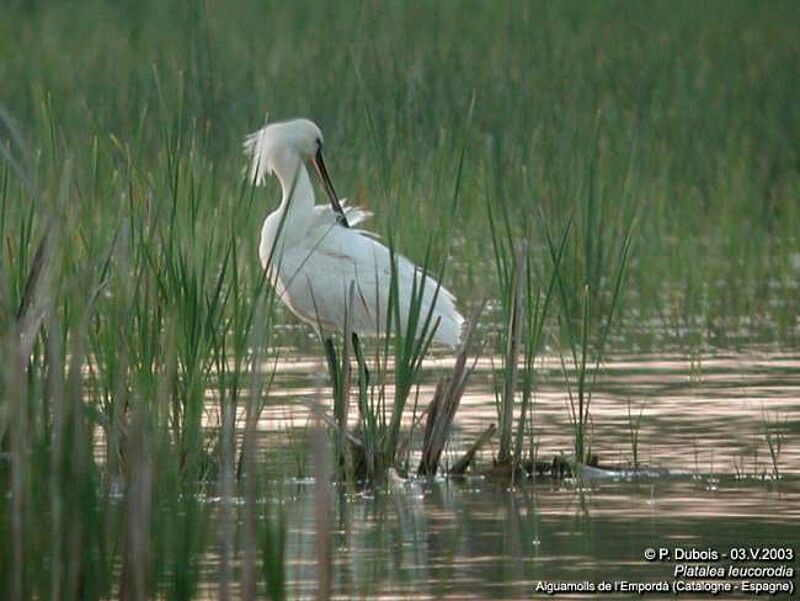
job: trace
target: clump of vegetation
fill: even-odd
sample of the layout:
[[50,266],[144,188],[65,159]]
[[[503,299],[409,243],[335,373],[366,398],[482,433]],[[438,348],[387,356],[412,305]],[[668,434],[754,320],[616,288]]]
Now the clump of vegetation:
[[[567,350],[567,360],[561,355],[562,371],[569,395],[570,415],[574,436],[574,461],[581,463],[594,463],[588,438],[592,395],[597,376],[605,357],[610,332],[624,296],[629,257],[635,226],[636,203],[630,200],[630,206],[617,204],[617,199],[601,196],[602,189],[595,180],[595,164],[594,159],[586,166],[587,176],[584,193],[576,200],[576,220],[580,225],[564,262],[569,268],[559,269],[556,275],[559,304],[559,324]],[[548,243],[554,262],[557,257],[558,248],[548,233]]]
[[[357,335],[350,327],[347,310],[342,330],[342,352],[338,353],[332,338],[324,340],[333,399],[333,418],[328,420],[332,428],[340,470],[339,476],[352,482],[382,482],[391,468],[407,474],[411,438],[417,421],[419,393],[415,395],[411,418],[412,428],[403,440],[401,429],[407,406],[439,324],[434,318],[435,300],[440,291],[440,284],[433,283],[426,263],[415,276],[407,308],[407,316],[402,314],[394,251],[392,247],[391,259],[394,266],[388,293],[385,327],[375,345],[373,371],[368,367],[366,354]],[[419,473],[433,476],[439,468],[441,455],[456,411],[474,366],[467,367],[467,353],[471,349],[474,329],[480,312],[476,312],[465,333],[451,375],[441,379],[425,413],[427,417]],[[352,396],[356,399],[357,418],[355,428],[351,430],[349,416]],[[432,291],[432,300],[426,312],[423,298]],[[349,307],[355,299],[354,284],[351,284]],[[353,374],[353,362],[357,371]]]
[[[246,589],[280,595],[282,528],[279,514],[268,509],[271,497],[262,480],[265,460],[256,454],[255,429],[271,384],[263,369],[268,362],[276,296],[237,238],[251,194],[245,185],[233,192],[238,204],[221,214],[211,201],[203,163],[193,163],[190,137],[162,142],[166,178],[144,178],[136,169],[138,149],[126,147],[124,167],[111,167],[115,149],[95,143],[91,176],[98,186],[87,190],[77,184],[70,160],[63,161],[57,189],[45,188],[44,169],[58,169],[59,150],[34,174],[32,156],[22,142],[22,130],[9,119],[3,121],[14,143],[6,147],[3,233],[24,232],[14,249],[6,252],[0,282],[3,373],[0,381],[3,403],[0,446],[10,459],[0,458],[0,476],[7,485],[0,530],[7,532],[2,553],[9,599],[36,596],[145,598],[155,595],[194,596],[198,589],[203,555],[218,544],[221,551],[219,583],[223,593],[238,579]],[[113,207],[99,231],[82,202],[102,203],[101,183],[117,177],[127,191],[126,202]],[[240,538],[235,535],[238,522],[251,525]],[[237,495],[246,501],[237,509],[231,500]],[[236,430],[244,431],[242,443],[236,444]],[[255,518],[268,511],[267,522]],[[203,499],[220,498],[217,506]]]
[[[319,353],[307,330],[292,327],[258,260],[258,232],[271,198],[242,183],[241,137],[268,112],[275,118],[309,116],[323,125],[334,180],[378,216],[373,228],[418,263],[424,263],[432,229],[444,243],[431,245],[428,266],[448,265],[447,286],[463,301],[500,298],[500,455],[513,466],[530,460],[535,444],[530,416],[538,378],[533,364],[546,343],[560,351],[570,394],[575,458],[590,456],[592,390],[605,356],[618,350],[690,350],[696,376],[701,351],[758,343],[794,349],[800,339],[797,251],[798,205],[798,13],[793,3],[728,2],[725,12],[703,3],[603,5],[527,2],[500,12],[493,3],[416,2],[413,12],[402,4],[334,3],[315,11],[302,3],[116,2],[89,0],[80,3],[0,2],[0,533],[1,598],[194,597],[205,583],[208,556],[219,557],[219,592],[288,597],[281,480],[287,471],[308,473],[303,431],[290,439],[297,469],[265,453],[259,419],[272,402],[275,365],[292,353]],[[423,422],[416,391],[421,380],[419,340],[401,336],[366,350],[372,370],[349,375],[372,474],[394,461],[412,472],[401,416],[410,412],[415,429]],[[774,475],[785,475],[786,430],[765,419],[764,435]],[[453,403],[437,400],[430,431],[445,431]],[[423,440],[430,461],[440,452],[440,437]],[[347,421],[339,399],[334,421]],[[486,203],[491,202],[493,225],[486,222]]]
[[[506,206],[501,201],[499,221],[492,211],[492,202],[487,202],[489,222],[499,285],[503,328],[499,330],[498,342],[503,351],[502,384],[498,399],[499,433],[500,440],[496,464],[501,470],[507,470],[515,477],[520,470],[524,452],[523,448],[526,432],[528,436],[528,472],[532,471],[535,444],[530,416],[535,382],[535,360],[543,344],[547,318],[564,251],[571,229],[571,221],[567,222],[553,257],[549,276],[533,256],[526,240],[520,240],[511,224]],[[517,407],[517,424],[514,428],[515,405]],[[520,401],[516,401],[518,392],[522,392]]]

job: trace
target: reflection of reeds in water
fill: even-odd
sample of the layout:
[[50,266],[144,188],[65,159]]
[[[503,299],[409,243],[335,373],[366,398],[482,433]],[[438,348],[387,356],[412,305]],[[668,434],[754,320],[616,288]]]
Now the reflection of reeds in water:
[[[658,409],[641,427],[657,463],[687,467],[692,437],[698,440],[700,471],[707,471],[711,445],[717,465],[729,465],[729,442],[753,432],[753,472],[796,474],[796,362],[766,372],[758,385],[737,382],[738,375],[759,370],[746,355],[722,367],[710,351],[758,342],[795,350],[798,337],[797,170],[797,12],[792,3],[739,3],[722,13],[703,3],[627,5],[623,19],[615,7],[577,10],[569,3],[548,4],[544,38],[540,19],[510,19],[508,35],[498,35],[492,4],[419,3],[386,19],[381,3],[360,3],[359,19],[347,8],[308,12],[300,3],[180,3],[156,3],[0,3],[0,22],[13,56],[4,62],[0,131],[0,598],[195,597],[225,581],[233,598],[255,585],[258,595],[286,596],[280,479],[292,458],[306,476],[306,430],[283,436],[268,419],[253,423],[268,404],[273,360],[310,351],[305,328],[274,328],[272,299],[257,257],[258,229],[272,197],[240,184],[239,136],[264,108],[305,113],[323,125],[337,181],[377,214],[375,229],[421,262],[432,226],[452,220],[452,188],[462,189],[458,218],[442,240],[453,243],[447,285],[466,303],[508,295],[493,279],[485,217],[486,196],[506,203],[516,242],[527,242],[528,266],[545,293],[553,264],[543,231],[527,222],[540,208],[557,239],[570,214],[575,215],[556,290],[559,327],[551,310],[540,341],[557,341],[565,360],[564,378],[556,383],[525,367],[532,328],[522,319],[512,424],[511,453],[517,460],[532,439],[531,408],[544,423],[562,423],[564,381],[570,382],[576,438],[593,427],[597,438],[626,449],[625,399],[657,392]],[[673,360],[613,375],[594,376],[622,245],[633,198],[645,209],[636,229],[641,241],[623,283],[627,316],[613,348],[703,353],[702,375],[694,353],[691,374]],[[378,365],[369,378],[386,384],[388,398],[368,392],[358,401],[391,424],[393,374]],[[468,397],[467,436],[476,436],[495,419],[494,403]],[[536,421],[543,448],[587,447],[557,427],[545,431]],[[458,135],[472,88],[493,90],[478,97],[475,127]],[[730,399],[732,394],[764,400],[770,422]],[[293,85],[321,55],[329,60],[324,75]],[[252,386],[253,341],[260,347],[264,381]],[[403,411],[420,423],[413,384]],[[6,106],[25,122],[25,133],[6,116]],[[718,505],[692,502],[707,518]],[[267,57],[270,67],[254,70],[252,57]],[[289,459],[272,451],[288,438]],[[377,457],[386,445],[376,438],[370,452]],[[238,525],[256,518],[247,538]],[[352,52],[339,52],[343,39],[353,40]],[[446,257],[435,245],[431,266]],[[298,368],[289,378],[302,383],[306,372]],[[395,454],[405,456],[403,430]],[[143,30],[154,44],[135,43]],[[260,23],[278,23],[266,37]],[[599,46],[603,60],[585,60]]]
[[631,409],[631,401],[629,397],[627,405],[628,426],[630,439],[633,467],[638,470],[639,464],[639,438],[641,426],[641,421],[643,413],[643,407],[639,408],[638,416],[634,418]]
[[331,536],[333,519],[332,515],[333,501],[331,494],[331,466],[332,460],[330,447],[321,415],[323,409],[321,403],[321,394],[319,389],[316,394],[315,404],[312,409],[313,423],[311,451],[314,480],[314,519],[317,580],[317,587],[316,598],[324,600],[330,597],[333,583],[332,572],[332,543]]
[[781,456],[787,437],[787,433],[789,430],[787,418],[782,418],[776,414],[773,419],[767,414],[766,410],[762,408],[762,414],[763,436],[768,449],[772,467],[772,474],[775,479],[779,479],[781,476],[779,467],[781,460]]

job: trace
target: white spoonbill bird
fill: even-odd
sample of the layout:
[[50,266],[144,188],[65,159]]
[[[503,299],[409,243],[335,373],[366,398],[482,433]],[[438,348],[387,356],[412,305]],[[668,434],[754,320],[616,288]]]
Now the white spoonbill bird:
[[[245,138],[244,147],[251,160],[248,174],[255,184],[262,185],[270,172],[277,177],[282,189],[281,205],[266,217],[262,228],[259,252],[264,269],[270,267],[272,282],[281,299],[295,315],[305,322],[328,331],[343,329],[346,312],[349,326],[356,335],[374,336],[386,330],[387,307],[391,286],[392,269],[389,249],[363,230],[351,228],[366,219],[370,214],[339,201],[325,166],[322,153],[323,137],[318,126],[305,118],[268,124]],[[459,344],[464,319],[457,309],[454,296],[428,276],[424,282],[420,315],[421,324],[431,312],[431,324],[439,323],[434,336],[434,341],[453,347]],[[395,255],[401,325],[405,333],[416,279],[417,295],[422,284],[422,270],[403,256]],[[307,161],[313,164],[330,201],[330,205],[315,205],[315,196],[306,166]]]

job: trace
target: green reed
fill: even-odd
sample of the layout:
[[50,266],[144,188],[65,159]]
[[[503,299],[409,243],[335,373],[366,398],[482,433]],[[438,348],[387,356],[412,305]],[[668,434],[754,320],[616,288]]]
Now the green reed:
[[[498,345],[503,350],[502,381],[498,405],[500,439],[497,462],[502,465],[512,465],[514,474],[518,471],[523,455],[523,442],[527,431],[530,454],[532,457],[535,444],[530,416],[535,385],[535,360],[542,348],[546,332],[545,327],[562,260],[571,229],[572,219],[567,221],[557,247],[551,257],[552,265],[548,274],[534,254],[533,231],[525,231],[521,234],[512,226],[506,204],[500,201],[500,217],[493,213],[492,202],[487,199],[487,212],[500,294],[503,328],[499,330]],[[518,412],[517,425],[514,429],[515,404]],[[541,223],[546,221],[541,215]]]
[[[358,480],[381,481],[390,467],[399,467],[398,451],[401,439],[402,422],[413,387],[418,383],[423,361],[431,346],[438,324],[434,317],[434,310],[440,287],[429,274],[427,259],[413,276],[406,304],[401,298],[398,268],[399,257],[390,241],[390,278],[388,290],[376,292],[385,295],[386,315],[377,318],[384,324],[375,343],[374,376],[367,364],[367,356],[349,321],[349,311],[343,316],[341,354],[331,338],[324,341],[333,396],[334,432],[342,475],[348,475]],[[352,388],[355,388],[358,416],[356,432],[349,433],[348,415]],[[355,284],[351,283],[348,306],[352,308],[355,298]],[[393,386],[391,402],[387,403],[389,377]],[[357,367],[355,383],[351,365],[354,360]],[[440,269],[439,280],[444,273]]]
[[[485,203],[501,198],[517,232],[508,254],[510,275],[517,242],[527,241],[527,261],[518,290],[540,286],[540,295],[523,294],[520,314],[541,314],[555,264],[559,330],[546,318],[537,348],[558,335],[572,398],[577,457],[586,454],[592,386],[603,357],[617,351],[726,348],[757,342],[790,349],[797,345],[798,129],[798,11],[794,3],[727,2],[726,9],[680,0],[656,5],[517,2],[500,11],[493,3],[393,5],[336,3],[312,9],[300,2],[281,7],[250,0],[233,5],[197,2],[123,3],[89,0],[79,3],[3,3],[0,7],[0,260],[0,580],[3,597],[115,597],[123,583],[133,595],[193,597],[208,553],[228,550],[224,582],[242,581],[279,599],[287,587],[280,568],[285,537],[279,511],[261,498],[279,495],[265,475],[285,472],[260,454],[230,444],[234,434],[255,421],[268,400],[271,371],[255,364],[274,366],[276,348],[318,352],[302,328],[279,328],[292,319],[272,295],[257,256],[258,230],[275,190],[256,192],[241,183],[241,138],[269,112],[273,117],[310,116],[323,127],[336,186],[378,215],[373,228],[419,264],[425,261],[431,231],[448,234],[430,246],[429,266],[447,264],[448,285],[465,309],[485,298],[508,302],[507,285],[498,285]],[[523,396],[510,454],[520,456],[519,432],[527,432],[536,376],[524,366],[536,345],[522,335],[516,391]],[[419,376],[411,346],[375,345],[375,355],[405,357],[403,412],[408,413]],[[393,402],[371,383],[394,381],[388,368],[374,362],[365,407],[392,425]],[[222,496],[228,523],[257,523],[245,538],[215,525],[219,507],[199,499]],[[637,207],[635,257],[625,250],[631,207]],[[540,207],[552,237],[529,226]],[[402,447],[403,436],[395,433],[373,448]],[[561,254],[559,232],[572,217],[571,233]],[[249,499],[247,512],[230,502],[231,491]],[[457,171],[458,214],[451,212]],[[474,98],[470,128],[463,127]]]
[[[341,355],[331,337],[323,341],[333,395],[334,435],[342,474],[359,480],[382,481],[390,467],[403,470],[403,454],[407,464],[410,442],[417,413],[417,396],[412,413],[412,430],[401,440],[401,429],[412,388],[418,386],[423,363],[430,350],[439,324],[433,315],[445,272],[444,260],[436,274],[432,273],[431,263],[435,245],[449,249],[453,223],[457,213],[474,104],[474,96],[460,130],[459,145],[447,211],[449,218],[440,229],[444,244],[433,245],[433,237],[428,240],[424,257],[419,267],[415,268],[409,291],[401,290],[400,262],[407,260],[398,253],[395,240],[401,229],[390,224],[388,231],[388,246],[390,274],[387,290],[375,290],[377,303],[385,306],[385,315],[376,316],[377,341],[374,345],[373,376],[367,364],[367,356],[350,324],[349,313],[355,301],[355,283],[351,283],[341,330],[342,334]],[[465,343],[448,387],[443,380],[439,386],[449,392],[444,396],[435,396],[430,405],[445,401],[454,413],[472,369],[465,368],[467,346]],[[347,433],[350,396],[353,379],[351,356],[355,358],[357,373],[355,381],[358,417],[355,436]],[[434,446],[443,445],[453,416],[449,415],[439,427]],[[432,475],[437,471],[440,452],[435,452],[435,461],[429,458],[423,471]],[[367,105],[364,110],[368,127],[376,143],[375,122]],[[393,387],[391,402],[387,402],[387,386],[391,380]]]
[[[626,272],[634,225],[632,215],[621,235],[616,261],[610,265],[597,265],[596,270],[602,270],[612,277],[610,290],[606,290],[606,299],[603,299],[602,276],[596,275],[592,276],[586,273],[587,264],[568,274],[560,271],[556,275],[560,309],[559,320],[571,361],[570,369],[561,355],[562,370],[569,397],[570,415],[574,436],[574,457],[577,462],[590,461],[590,448],[587,444],[588,430],[590,423],[590,409],[594,385],[605,356],[607,342],[615,314],[619,312],[623,291],[623,282]],[[577,246],[591,246],[599,238],[601,225],[589,225],[585,232],[586,236]],[[548,242],[553,261],[559,260],[559,251],[548,233]],[[577,315],[575,315],[575,298],[580,303]],[[605,300],[604,314],[597,308]]]
[[[94,220],[79,221],[98,189],[78,187],[66,168],[54,197],[50,190],[28,185],[30,159],[24,148],[7,146],[7,165],[19,171],[5,181],[4,226],[23,232],[20,245],[4,255],[2,278],[2,330],[14,335],[4,336],[3,413],[0,446],[10,454],[0,462],[0,474],[12,501],[1,528],[5,533],[1,566],[9,598],[36,596],[127,596],[139,599],[161,593],[185,599],[197,595],[203,555],[221,544],[226,559],[221,586],[238,577],[230,568],[242,556],[240,572],[268,574],[273,598],[282,586],[280,518],[253,535],[270,538],[266,553],[246,553],[257,542],[213,529],[215,510],[200,498],[222,493],[222,513],[236,511],[246,520],[264,501],[264,483],[255,475],[263,469],[252,433],[270,383],[261,376],[276,298],[255,260],[242,261],[242,244],[237,236],[252,196],[245,185],[229,191],[236,204],[221,217],[208,202],[212,185],[189,152],[179,155],[165,149],[165,161],[173,166],[168,181],[140,177],[134,149],[125,149],[123,167],[112,176],[128,201],[109,210],[106,231],[96,230]],[[245,441],[236,469],[234,438],[236,406],[246,401]],[[94,146],[93,176],[100,180],[115,151]],[[235,511],[229,498],[243,485],[247,502]],[[201,229],[198,225],[211,216],[219,227]],[[251,575],[254,590],[267,581]],[[218,391],[209,406],[206,391]]]

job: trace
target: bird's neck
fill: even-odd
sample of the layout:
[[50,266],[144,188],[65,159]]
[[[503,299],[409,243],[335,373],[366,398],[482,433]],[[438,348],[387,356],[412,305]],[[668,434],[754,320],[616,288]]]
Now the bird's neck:
[[312,214],[315,201],[314,191],[307,170],[298,157],[293,157],[276,165],[275,173],[279,180],[282,190],[282,201],[279,209],[281,213],[287,212],[286,217],[287,221],[305,217]]

